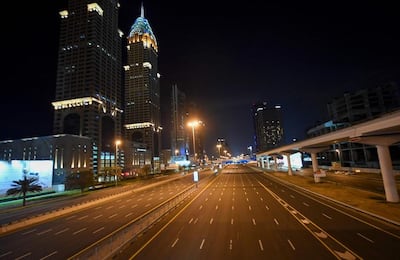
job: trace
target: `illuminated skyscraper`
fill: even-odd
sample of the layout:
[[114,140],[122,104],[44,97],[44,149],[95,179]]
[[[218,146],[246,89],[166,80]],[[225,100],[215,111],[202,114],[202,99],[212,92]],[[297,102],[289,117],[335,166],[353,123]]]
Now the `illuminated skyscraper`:
[[55,110],[53,127],[55,134],[63,133],[91,137],[93,144],[93,170],[100,173],[103,168],[114,165],[115,156],[114,152],[115,140],[121,136],[121,115],[122,111],[121,92],[121,70],[122,66],[121,59],[121,40],[122,34],[118,27],[118,17],[119,5],[117,0],[98,0],[94,2],[86,0],[68,0],[68,8],[58,13],[61,17],[56,88],[55,99],[53,105]]
[[253,104],[253,110],[252,108],[255,134],[255,143],[256,151],[259,152],[266,151],[280,145],[283,140],[283,126],[282,121],[281,106],[267,107],[267,102]]
[[177,156],[182,156],[186,155],[188,147],[187,148],[186,135],[187,130],[186,127],[187,116],[186,99],[186,94],[179,90],[176,84],[172,86],[171,115],[172,116],[171,121],[171,149],[172,155]]
[[141,16],[137,18],[131,28],[128,36],[127,55],[127,64],[125,67],[125,92],[124,127],[125,137],[127,140],[146,144],[147,149],[151,150],[152,154],[152,167],[156,172],[159,168],[159,157],[161,146],[160,104],[160,95],[158,65],[158,47],[156,38],[148,21],[144,16],[144,9],[142,4],[141,12]]

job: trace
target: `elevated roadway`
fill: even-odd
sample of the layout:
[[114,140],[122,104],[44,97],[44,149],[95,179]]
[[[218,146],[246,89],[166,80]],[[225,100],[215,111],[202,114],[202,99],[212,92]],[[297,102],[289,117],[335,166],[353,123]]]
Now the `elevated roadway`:
[[[330,145],[343,142],[351,142],[372,145],[376,147],[379,159],[380,168],[384,184],[386,199],[389,202],[400,202],[393,171],[392,162],[389,150],[389,146],[400,142],[400,110],[398,110],[374,119],[345,128],[329,133],[272,149],[261,153],[257,153],[257,161],[260,161],[261,167],[265,168],[263,157],[271,156],[273,157],[280,154],[289,155],[294,152],[301,151],[306,152],[311,154],[313,171],[317,173],[318,169],[317,153],[328,150]],[[289,175],[292,174],[291,169],[290,156],[288,156]]]

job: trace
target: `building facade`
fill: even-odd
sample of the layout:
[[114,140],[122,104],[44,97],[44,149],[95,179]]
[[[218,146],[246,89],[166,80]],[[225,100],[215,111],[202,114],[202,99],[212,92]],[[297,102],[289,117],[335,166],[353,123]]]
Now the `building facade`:
[[268,107],[266,102],[258,102],[253,105],[252,110],[254,129],[254,141],[257,152],[267,151],[267,150],[278,146],[282,143],[284,135],[282,119],[282,115],[281,106],[277,105],[273,107]]
[[110,167],[115,159],[115,141],[121,137],[122,103],[121,99],[122,83],[122,64],[121,45],[122,33],[118,28],[118,17],[119,5],[117,0],[99,0],[95,2],[80,0],[68,0],[68,8],[58,13],[61,17],[55,99],[52,103],[54,110],[54,134],[70,134],[90,137],[92,141],[93,161],[93,171],[100,174],[105,167]]
[[[71,174],[87,171],[92,171],[92,142],[91,138],[82,136],[61,134],[62,135],[57,135],[37,137],[28,138],[13,140],[0,141],[0,160],[6,162],[10,163],[14,160],[27,161],[35,161],[48,160],[53,162],[52,167],[52,185],[54,190],[63,192],[66,178]],[[12,178],[17,180],[17,176]]]
[[[384,114],[400,109],[400,88],[394,83],[389,83],[374,87],[361,89],[353,92],[345,92],[343,96],[337,97],[327,104],[328,113],[331,120],[308,130],[307,137],[314,137],[344,128],[362,122],[366,120],[370,120]],[[379,168],[379,162],[377,153],[375,147],[367,144],[344,142],[340,142],[330,146],[329,150],[319,154],[319,163],[322,165],[331,165],[333,161],[337,165],[345,167]],[[394,167],[397,170],[400,166],[400,145],[396,144],[389,147]]]
[[171,137],[171,150],[172,156],[186,156],[188,150],[187,137],[186,135],[187,131],[186,127],[187,117],[186,97],[185,93],[178,89],[178,87],[176,84],[172,86],[171,111],[171,133],[170,131]]
[[158,47],[156,38],[147,19],[144,16],[144,9],[142,4],[141,12],[141,16],[137,18],[131,28],[127,38],[128,42],[127,49],[127,65],[124,66],[125,72],[125,83],[124,130],[124,136],[126,140],[145,144],[147,149],[152,153],[151,167],[154,172],[158,172],[160,168],[161,130],[160,109],[160,95],[158,65]]

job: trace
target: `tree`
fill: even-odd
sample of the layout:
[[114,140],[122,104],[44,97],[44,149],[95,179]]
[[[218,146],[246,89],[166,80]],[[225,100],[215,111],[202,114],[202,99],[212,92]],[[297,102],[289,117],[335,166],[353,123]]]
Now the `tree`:
[[70,189],[79,188],[83,194],[85,188],[86,188],[93,185],[94,183],[94,176],[92,171],[89,170],[85,170],[80,172],[75,173],[71,173],[66,179],[66,183],[67,189]]
[[38,192],[42,191],[42,186],[37,183],[38,179],[36,178],[27,178],[25,175],[23,180],[13,181],[13,185],[12,183],[13,188],[8,189],[6,194],[9,195],[18,195],[22,194],[23,198],[23,206],[27,205],[26,204],[26,193],[29,192]]

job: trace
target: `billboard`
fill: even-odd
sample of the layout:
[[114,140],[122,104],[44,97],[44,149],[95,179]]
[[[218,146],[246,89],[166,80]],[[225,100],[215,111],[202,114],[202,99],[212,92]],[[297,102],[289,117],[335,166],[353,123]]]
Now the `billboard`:
[[0,194],[5,194],[8,189],[12,188],[12,184],[14,180],[21,180],[24,176],[37,178],[38,184],[42,186],[43,189],[50,188],[52,187],[53,167],[53,160],[12,160],[11,162],[5,161],[0,161]]

